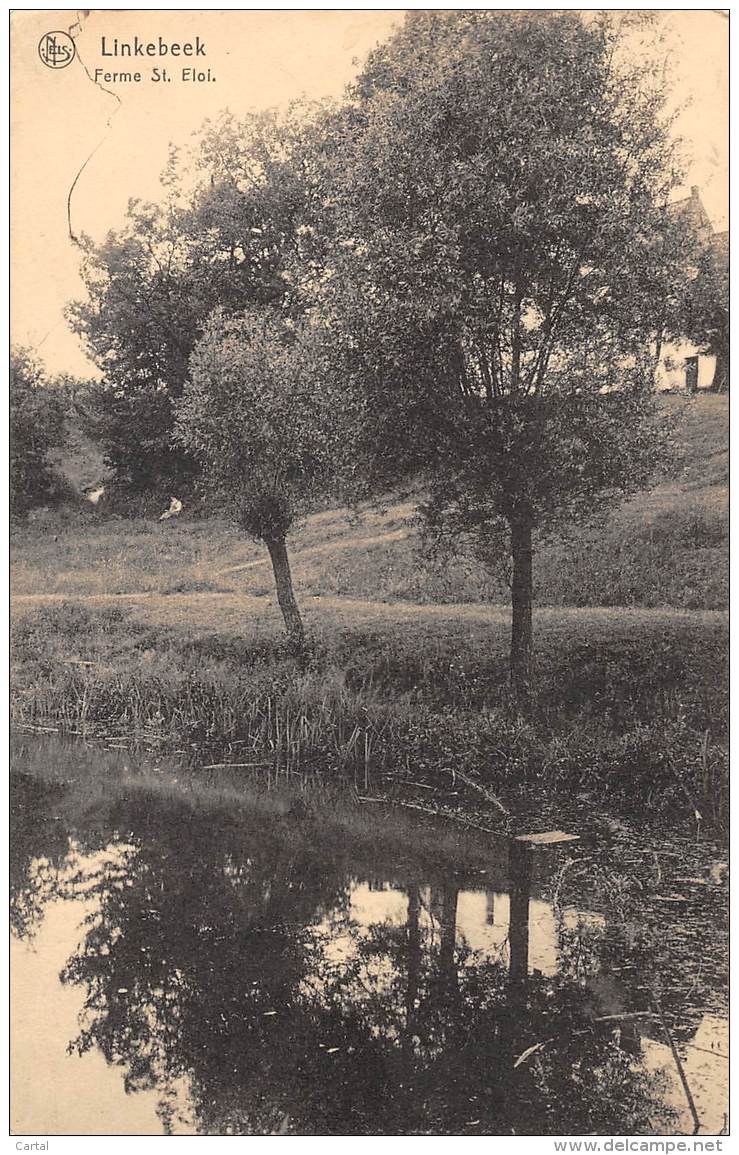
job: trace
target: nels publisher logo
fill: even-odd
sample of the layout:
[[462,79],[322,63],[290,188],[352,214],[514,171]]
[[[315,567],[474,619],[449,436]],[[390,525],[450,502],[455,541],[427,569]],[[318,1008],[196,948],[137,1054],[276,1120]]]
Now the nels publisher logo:
[[73,60],[75,53],[75,45],[73,39],[66,33],[62,31],[52,31],[44,35],[39,42],[38,51],[41,60],[48,68],[59,69],[67,67]]

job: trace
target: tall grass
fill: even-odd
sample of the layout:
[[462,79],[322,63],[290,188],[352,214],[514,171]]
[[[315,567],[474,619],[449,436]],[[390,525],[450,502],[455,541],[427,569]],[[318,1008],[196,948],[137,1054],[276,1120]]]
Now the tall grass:
[[554,615],[539,637],[539,699],[533,712],[521,717],[507,696],[505,635],[482,632],[464,642],[441,621],[427,634],[417,631],[327,633],[301,662],[289,657],[277,640],[195,639],[175,631],[132,624],[121,610],[92,611],[70,606],[41,610],[18,621],[14,631],[13,718],[19,723],[126,736],[198,751],[203,762],[232,761],[260,766],[269,774],[313,773],[349,782],[364,794],[391,791],[408,780],[425,785],[431,798],[442,802],[460,789],[457,776],[471,778],[502,796],[513,809],[523,796],[542,795],[568,803],[577,795],[630,812],[641,811],[691,821],[695,809],[714,826],[724,824],[727,807],[725,640],[721,628],[695,629],[678,616],[670,627],[663,620],[650,638],[641,627],[585,643]]

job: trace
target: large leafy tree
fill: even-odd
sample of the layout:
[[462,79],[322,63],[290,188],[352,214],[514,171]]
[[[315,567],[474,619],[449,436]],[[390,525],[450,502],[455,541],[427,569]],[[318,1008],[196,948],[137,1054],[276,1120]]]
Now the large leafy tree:
[[353,408],[367,487],[382,488],[402,474],[427,476],[427,525],[436,532],[469,537],[486,558],[506,540],[512,564],[512,684],[519,698],[527,697],[532,677],[532,554],[537,537],[645,484],[654,462],[657,429],[652,396],[653,342],[678,265],[667,201],[676,176],[664,104],[662,73],[629,56],[629,41],[639,32],[605,14],[464,11],[412,13],[396,36],[373,53],[342,109],[325,117],[319,149],[324,171],[316,202],[317,227],[332,248],[321,288],[335,327],[334,346],[347,387],[346,409]]
[[71,305],[69,315],[75,330],[83,336],[89,352],[103,375],[101,381],[92,385],[87,400],[89,427],[102,446],[117,483],[128,493],[143,492],[162,485],[175,490],[193,475],[193,464],[171,445],[172,403],[181,391],[187,370],[187,360],[199,319],[188,268],[187,244],[175,213],[153,205],[130,204],[125,226],[98,245],[85,238],[82,271],[89,299]]
[[298,651],[303,645],[303,624],[293,589],[287,549],[287,536],[298,520],[327,492],[334,474],[339,425],[324,371],[325,359],[321,331],[305,323],[294,323],[276,308],[265,307],[232,318],[217,310],[210,318],[190,360],[190,375],[177,409],[177,439],[202,465],[203,479],[216,504],[248,534],[266,544],[273,566],[278,600],[291,646]]
[[23,515],[34,506],[51,500],[62,489],[61,480],[51,462],[51,452],[60,446],[64,438],[67,395],[62,384],[51,382],[30,349],[18,347],[11,350],[9,385],[9,451],[10,461],[9,484],[10,511],[12,515]]
[[686,279],[681,296],[670,316],[667,327],[674,337],[687,337],[706,353],[716,356],[716,366],[712,388],[719,393],[729,388],[730,336],[728,270],[728,253],[724,247],[725,237],[719,234],[711,239],[713,243],[703,246],[697,258],[694,275]]
[[300,241],[301,172],[291,161],[301,122],[297,108],[282,116],[262,112],[238,121],[228,113],[203,125],[192,146],[182,152],[173,148],[162,178],[162,199],[157,205],[131,202],[124,226],[99,244],[82,237],[82,273],[88,297],[69,306],[69,317],[103,375],[94,402],[97,432],[118,482],[128,491],[146,491],[158,485],[168,488],[188,483],[197,469],[193,458],[172,440],[174,409],[188,375],[188,360],[211,312],[216,306],[235,314],[248,306],[289,302],[293,291],[287,268]]

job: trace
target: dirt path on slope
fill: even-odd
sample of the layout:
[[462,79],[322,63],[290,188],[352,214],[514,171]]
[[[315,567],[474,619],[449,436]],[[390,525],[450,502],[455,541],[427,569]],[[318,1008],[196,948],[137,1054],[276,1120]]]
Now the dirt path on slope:
[[[412,535],[413,531],[409,527],[371,536],[342,539],[333,539],[319,545],[304,548],[290,553],[291,564],[296,564],[305,558],[324,555],[333,551],[338,551],[343,549],[350,550],[370,547],[396,541],[404,540]],[[265,557],[215,571],[215,576],[220,577],[253,569],[270,563],[269,555]]]

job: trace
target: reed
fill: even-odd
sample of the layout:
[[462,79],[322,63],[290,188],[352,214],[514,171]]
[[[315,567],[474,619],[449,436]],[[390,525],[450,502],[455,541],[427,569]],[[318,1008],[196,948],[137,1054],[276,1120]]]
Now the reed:
[[204,764],[227,761],[258,765],[274,781],[304,774],[347,783],[364,796],[399,791],[405,782],[420,784],[425,804],[444,805],[466,778],[489,789],[514,811],[533,795],[567,807],[579,796],[622,811],[690,824],[697,809],[706,825],[723,828],[729,808],[722,631],[688,629],[678,619],[647,647],[642,630],[584,646],[555,619],[540,645],[539,700],[533,711],[521,717],[507,697],[504,639],[468,638],[463,649],[458,635],[439,626],[430,634],[326,633],[300,662],[285,655],[278,639],[253,644],[209,637],[200,643],[182,633],[136,625],[117,612],[58,607],[25,617],[15,628],[12,718],[17,723],[149,743],[165,749],[187,749]]

